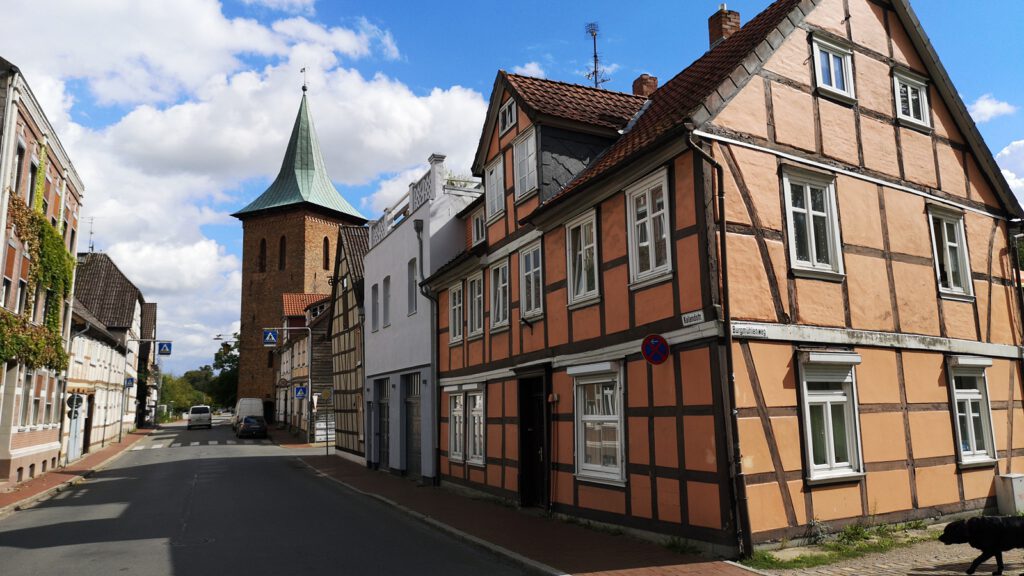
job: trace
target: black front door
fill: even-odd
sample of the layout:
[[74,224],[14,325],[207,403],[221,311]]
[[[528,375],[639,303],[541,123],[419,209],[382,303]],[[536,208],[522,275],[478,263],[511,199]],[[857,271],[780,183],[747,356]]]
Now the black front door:
[[519,379],[520,437],[520,474],[519,481],[521,506],[546,506],[548,501],[547,482],[546,402],[543,377],[531,377]]

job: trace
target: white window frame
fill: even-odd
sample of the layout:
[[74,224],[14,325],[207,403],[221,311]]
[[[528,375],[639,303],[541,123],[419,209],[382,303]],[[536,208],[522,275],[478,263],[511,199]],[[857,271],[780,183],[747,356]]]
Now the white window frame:
[[504,155],[502,151],[494,161],[485,168],[485,198],[487,222],[489,223],[505,212],[505,192],[503,158]]
[[[894,97],[897,118],[902,121],[927,128],[931,128],[930,117],[930,107],[928,83],[926,79],[901,70],[894,70],[893,75]],[[910,96],[910,89],[918,90],[922,117],[919,119],[913,116],[912,108],[910,114],[903,114],[900,90],[901,84],[908,86],[908,100]]]
[[[468,464],[475,465],[484,465],[486,458],[486,406],[483,390],[479,390],[465,393],[466,427],[465,435],[466,443],[465,457]],[[472,402],[474,398],[479,398],[479,406],[474,408]]]
[[[543,252],[540,240],[520,249],[520,308],[521,316],[527,318],[543,315],[544,305],[545,290],[543,282]],[[531,284],[539,287],[532,296],[526,289],[528,273],[532,277]],[[527,271],[527,259],[532,261],[533,267]],[[537,297],[535,302],[533,295]]]
[[515,99],[510,97],[509,99],[504,102],[499,110],[498,116],[499,126],[499,136],[504,134],[510,129],[517,124],[517,107]]
[[371,331],[374,332],[379,330],[379,288],[378,284],[373,284],[371,288]]
[[385,276],[382,281],[382,327],[385,328],[389,327],[391,323],[390,319],[391,281],[390,276]]
[[[667,171],[663,169],[646,177],[627,188],[625,194],[627,203],[630,280],[634,284],[667,276],[672,272],[672,244],[669,219],[669,200]],[[663,239],[665,244],[665,262],[660,266],[656,264],[654,230],[655,217],[662,220]],[[648,270],[641,272],[640,244],[637,230],[641,224],[646,225],[647,233],[648,255],[647,260]],[[641,221],[637,218],[635,199],[645,195],[647,202],[647,216]],[[661,190],[662,209],[658,216],[653,213],[655,194],[651,192],[658,188]]]
[[[954,421],[955,444],[957,449],[958,463],[962,465],[987,464],[994,462],[996,451],[994,432],[987,383],[986,367],[992,365],[989,358],[954,356],[948,358],[948,384],[950,391]],[[976,431],[972,425],[967,431],[962,429],[960,419],[961,413],[960,402],[966,402],[967,406],[966,415],[972,423],[974,418],[973,405],[977,402],[980,412],[977,416],[981,423],[985,450],[977,450]],[[954,383],[957,377],[975,378],[978,385],[977,389],[958,389]],[[965,432],[971,449],[965,449],[964,440]]]
[[411,258],[407,264],[407,315],[410,316],[416,314],[418,310],[419,289],[418,280],[418,258]]
[[[861,362],[860,356],[850,352],[802,352],[800,356],[800,377],[802,414],[807,478],[809,482],[834,480],[863,475],[862,454],[855,367]],[[814,464],[814,444],[815,438],[812,426],[811,405],[823,405],[823,422],[826,432],[826,464]],[[835,462],[835,438],[829,433],[832,429],[832,409],[833,405],[842,405],[844,410],[847,462]],[[841,383],[842,391],[809,391],[808,382]]]
[[[854,80],[852,68],[853,51],[839,44],[815,37],[812,42],[816,85],[818,89],[825,93],[852,100],[856,98],[854,86]],[[836,76],[833,64],[835,57],[841,58],[843,65],[843,81],[846,89],[844,90],[835,86],[835,80]],[[833,80],[832,84],[825,83],[822,73],[821,58],[822,52],[830,55],[829,61],[830,73]]]
[[449,335],[450,343],[454,343],[461,342],[463,337],[464,301],[463,296],[464,296],[462,283],[460,282],[450,286],[448,290],[449,294]]
[[[449,394],[449,424],[448,455],[450,461],[457,462],[465,462],[465,393],[458,392]],[[460,405],[456,409],[456,403]]]
[[[591,210],[571,220],[565,224],[565,240],[567,263],[566,269],[567,273],[567,297],[569,306],[597,301],[600,296],[600,265],[598,247],[598,237],[596,213]],[[589,223],[593,232],[591,239],[591,247],[593,251],[594,269],[594,284],[593,289],[576,293],[573,280],[575,271],[571,238],[572,230],[576,228],[583,229]],[[582,246],[584,254],[588,250],[585,241]]]
[[[568,372],[573,378],[575,447],[576,457],[575,468],[577,477],[601,482],[620,483],[624,482],[624,460],[625,456],[623,403],[621,371],[615,363],[601,365],[594,365],[597,370],[589,370],[587,366],[570,368]],[[617,466],[609,466],[585,463],[585,427],[587,422],[601,422],[613,424],[617,427]],[[617,415],[585,415],[582,404],[584,396],[579,391],[582,386],[610,383],[615,387],[613,391]]]
[[[790,262],[794,274],[830,279],[840,279],[844,273],[842,246],[838,218],[835,188],[835,179],[821,174],[796,170],[791,168],[783,172],[783,195],[785,203]],[[817,248],[815,240],[813,218],[822,216],[826,217],[827,248],[831,262],[827,264],[817,262]],[[802,260],[798,258],[797,250],[795,212],[806,213],[806,238],[809,260]],[[824,192],[824,212],[812,210],[810,187],[821,188]],[[803,187],[804,208],[793,207],[791,189],[795,184]]]
[[[535,130],[531,129],[514,140],[513,149],[515,196],[517,200],[526,197],[538,189],[537,158]],[[525,163],[526,174],[521,173]]]
[[[510,319],[510,288],[509,263],[507,259],[489,268],[490,308],[491,329],[508,327]],[[504,270],[504,283],[498,280]],[[498,314],[501,310],[504,314]]]
[[487,223],[483,207],[473,213],[471,217],[472,237],[472,246],[476,246],[486,240],[487,236]]
[[468,302],[467,307],[467,333],[469,337],[473,337],[482,335],[484,328],[485,299],[484,292],[484,280],[482,272],[469,277],[467,281]]
[[[945,209],[934,205],[928,205],[928,216],[929,231],[932,238],[933,260],[937,283],[941,296],[953,298],[973,298],[973,282],[970,267],[970,262],[964,226],[964,214],[957,211]],[[954,278],[954,274],[951,265],[952,260],[950,253],[950,248],[955,248],[958,253],[957,263],[960,273],[958,278]],[[947,233],[949,224],[955,227],[955,243],[951,243]],[[941,237],[936,235],[935,226],[936,221],[941,222]],[[947,264],[944,272],[940,264],[940,252]],[[958,280],[961,285],[960,289],[954,286],[954,280]],[[943,287],[943,275],[949,287]]]

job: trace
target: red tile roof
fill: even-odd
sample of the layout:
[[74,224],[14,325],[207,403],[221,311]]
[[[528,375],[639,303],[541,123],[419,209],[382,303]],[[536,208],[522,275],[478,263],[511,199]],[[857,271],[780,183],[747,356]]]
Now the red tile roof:
[[617,130],[624,128],[645,102],[646,98],[629,94],[551,80],[518,75],[499,71],[528,113],[541,114]]
[[284,316],[289,317],[300,316],[304,316],[306,308],[315,303],[329,298],[328,294],[286,293],[282,295],[283,300]]
[[631,128],[601,156],[566,185],[561,192],[547,201],[545,205],[551,205],[587,183],[593,181],[682,131],[683,123],[726,79],[761,42],[765,40],[802,0],[777,0],[736,32],[710,50],[650,95],[651,103]]

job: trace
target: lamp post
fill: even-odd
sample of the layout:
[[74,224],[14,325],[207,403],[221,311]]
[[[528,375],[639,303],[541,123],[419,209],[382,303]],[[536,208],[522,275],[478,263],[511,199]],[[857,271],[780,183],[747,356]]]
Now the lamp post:
[[308,421],[307,424],[307,443],[311,443],[313,438],[312,405],[311,399],[312,389],[312,357],[313,353],[312,334],[312,329],[307,325],[302,327],[280,327],[264,328],[264,330],[283,331],[288,331],[305,330],[307,334],[307,390],[305,399],[308,407],[307,414]]

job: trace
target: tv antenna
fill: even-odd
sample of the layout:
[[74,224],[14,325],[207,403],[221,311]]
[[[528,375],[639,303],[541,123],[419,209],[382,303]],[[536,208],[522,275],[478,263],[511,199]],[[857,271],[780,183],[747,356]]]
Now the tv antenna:
[[89,223],[89,251],[90,253],[94,252],[93,227],[94,222],[96,217],[89,217],[87,219]]
[[585,25],[585,32],[592,37],[593,45],[593,69],[586,74],[586,78],[593,80],[595,88],[600,88],[600,85],[610,80],[602,74],[599,62],[599,57],[597,47],[597,37],[599,33],[599,27],[597,22],[590,22]]

